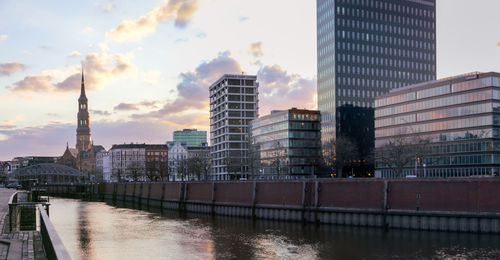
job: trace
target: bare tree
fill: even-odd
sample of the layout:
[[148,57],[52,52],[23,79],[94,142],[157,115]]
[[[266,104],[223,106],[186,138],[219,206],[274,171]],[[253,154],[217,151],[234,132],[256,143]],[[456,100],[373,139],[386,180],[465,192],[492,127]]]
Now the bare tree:
[[145,162],[145,169],[146,177],[151,181],[155,181],[159,174],[158,175],[159,169],[159,160],[158,162],[155,158],[151,158]]
[[159,176],[163,182],[164,181],[166,177],[167,182],[169,180],[169,176],[173,173],[173,168],[169,165],[168,158],[167,156],[161,156],[159,161],[157,161],[157,167]]
[[128,165],[127,169],[134,181],[137,181],[139,176],[142,176],[143,169],[137,161],[133,161]]
[[416,161],[416,163],[421,162],[425,159],[430,152],[430,148],[429,144],[431,140],[417,136],[410,137],[401,134],[389,138],[383,146],[377,149],[375,159],[393,171],[397,177],[403,177],[403,170],[407,167],[411,167],[410,163]]
[[277,177],[279,178],[282,173],[283,170],[287,171],[286,170],[287,157],[286,150],[281,144],[278,140],[273,144],[272,149],[270,155],[271,153],[271,164],[274,168],[276,172]]
[[120,182],[122,179],[122,175],[123,173],[121,168],[118,168],[116,171],[117,182]]
[[188,170],[188,166],[187,159],[179,159],[178,162],[177,168],[177,172],[178,176],[180,173],[181,177],[181,180],[184,181],[184,178],[187,177]]
[[202,157],[199,162],[200,162],[199,166],[203,173],[205,177],[205,180],[208,180],[208,176],[211,168],[211,162],[210,157]]
[[256,173],[259,170],[261,165],[260,160],[260,146],[258,145],[252,144],[250,140],[248,143],[249,150],[248,153],[248,165],[251,177],[255,179]]
[[336,168],[338,175],[337,177],[341,178],[345,176],[343,176],[343,169],[346,164],[350,162],[358,159],[358,149],[356,143],[352,141],[349,137],[343,136],[339,136],[339,137],[325,144],[323,150],[323,159],[325,164],[330,168]]

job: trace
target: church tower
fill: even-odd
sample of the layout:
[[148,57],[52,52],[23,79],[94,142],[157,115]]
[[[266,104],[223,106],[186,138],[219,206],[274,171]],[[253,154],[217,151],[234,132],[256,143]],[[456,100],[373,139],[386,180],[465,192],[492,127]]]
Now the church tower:
[[90,117],[88,111],[88,100],[85,93],[85,86],[84,81],[83,66],[82,68],[81,91],[80,96],[78,100],[79,107],[77,117],[77,124],[78,126],[76,131],[77,133],[76,149],[80,152],[81,151],[85,151],[91,148],[92,143],[91,138],[90,121]]

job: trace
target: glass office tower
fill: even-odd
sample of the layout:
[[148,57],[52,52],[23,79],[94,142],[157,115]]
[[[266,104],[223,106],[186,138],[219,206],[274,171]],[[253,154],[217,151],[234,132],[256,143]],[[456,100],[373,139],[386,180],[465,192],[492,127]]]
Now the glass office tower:
[[[376,177],[397,177],[396,172],[401,170],[402,177],[409,175],[420,177],[464,177],[481,175],[498,176],[500,172],[500,73],[491,72],[487,73],[474,73],[428,82],[393,90],[387,94],[377,97],[375,113],[376,154],[377,162]],[[404,153],[399,162],[397,157],[387,158],[386,154],[393,154],[388,148],[400,154]],[[410,158],[404,167],[395,167],[396,163],[406,162]],[[396,144],[395,146],[387,145],[390,143]]]
[[317,0],[317,74],[318,108],[322,115],[322,142],[327,141],[341,135],[347,135],[357,143],[362,156],[374,147],[374,120],[373,109],[375,96],[386,93],[391,89],[435,79],[436,71],[436,13],[435,0]]
[[260,117],[252,121],[250,126],[252,144],[250,158],[252,162],[250,171],[255,179],[261,178],[266,179],[283,179],[314,178],[318,173],[321,156],[320,127],[320,115],[319,111],[293,108],[286,110],[276,110],[271,112],[271,114]]

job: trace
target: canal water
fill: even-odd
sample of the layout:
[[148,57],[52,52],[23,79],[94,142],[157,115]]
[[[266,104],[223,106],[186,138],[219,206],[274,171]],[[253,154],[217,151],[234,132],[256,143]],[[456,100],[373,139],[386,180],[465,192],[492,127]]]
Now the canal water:
[[50,217],[58,233],[73,259],[214,259],[402,259],[500,259],[500,236],[459,233],[394,230],[385,232],[381,229],[373,228],[307,224],[247,219],[191,214],[181,216],[178,212],[136,208],[132,205],[116,204],[109,202],[91,202],[72,199],[51,198]]

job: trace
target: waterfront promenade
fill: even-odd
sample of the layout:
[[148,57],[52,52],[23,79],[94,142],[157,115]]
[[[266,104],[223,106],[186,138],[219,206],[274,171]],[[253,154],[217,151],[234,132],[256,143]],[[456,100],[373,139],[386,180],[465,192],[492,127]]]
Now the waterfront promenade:
[[46,259],[44,252],[39,231],[19,231],[17,230],[10,233],[8,223],[9,203],[10,197],[17,191],[3,188],[0,188],[0,260],[9,259],[25,259],[29,260],[36,259]]

